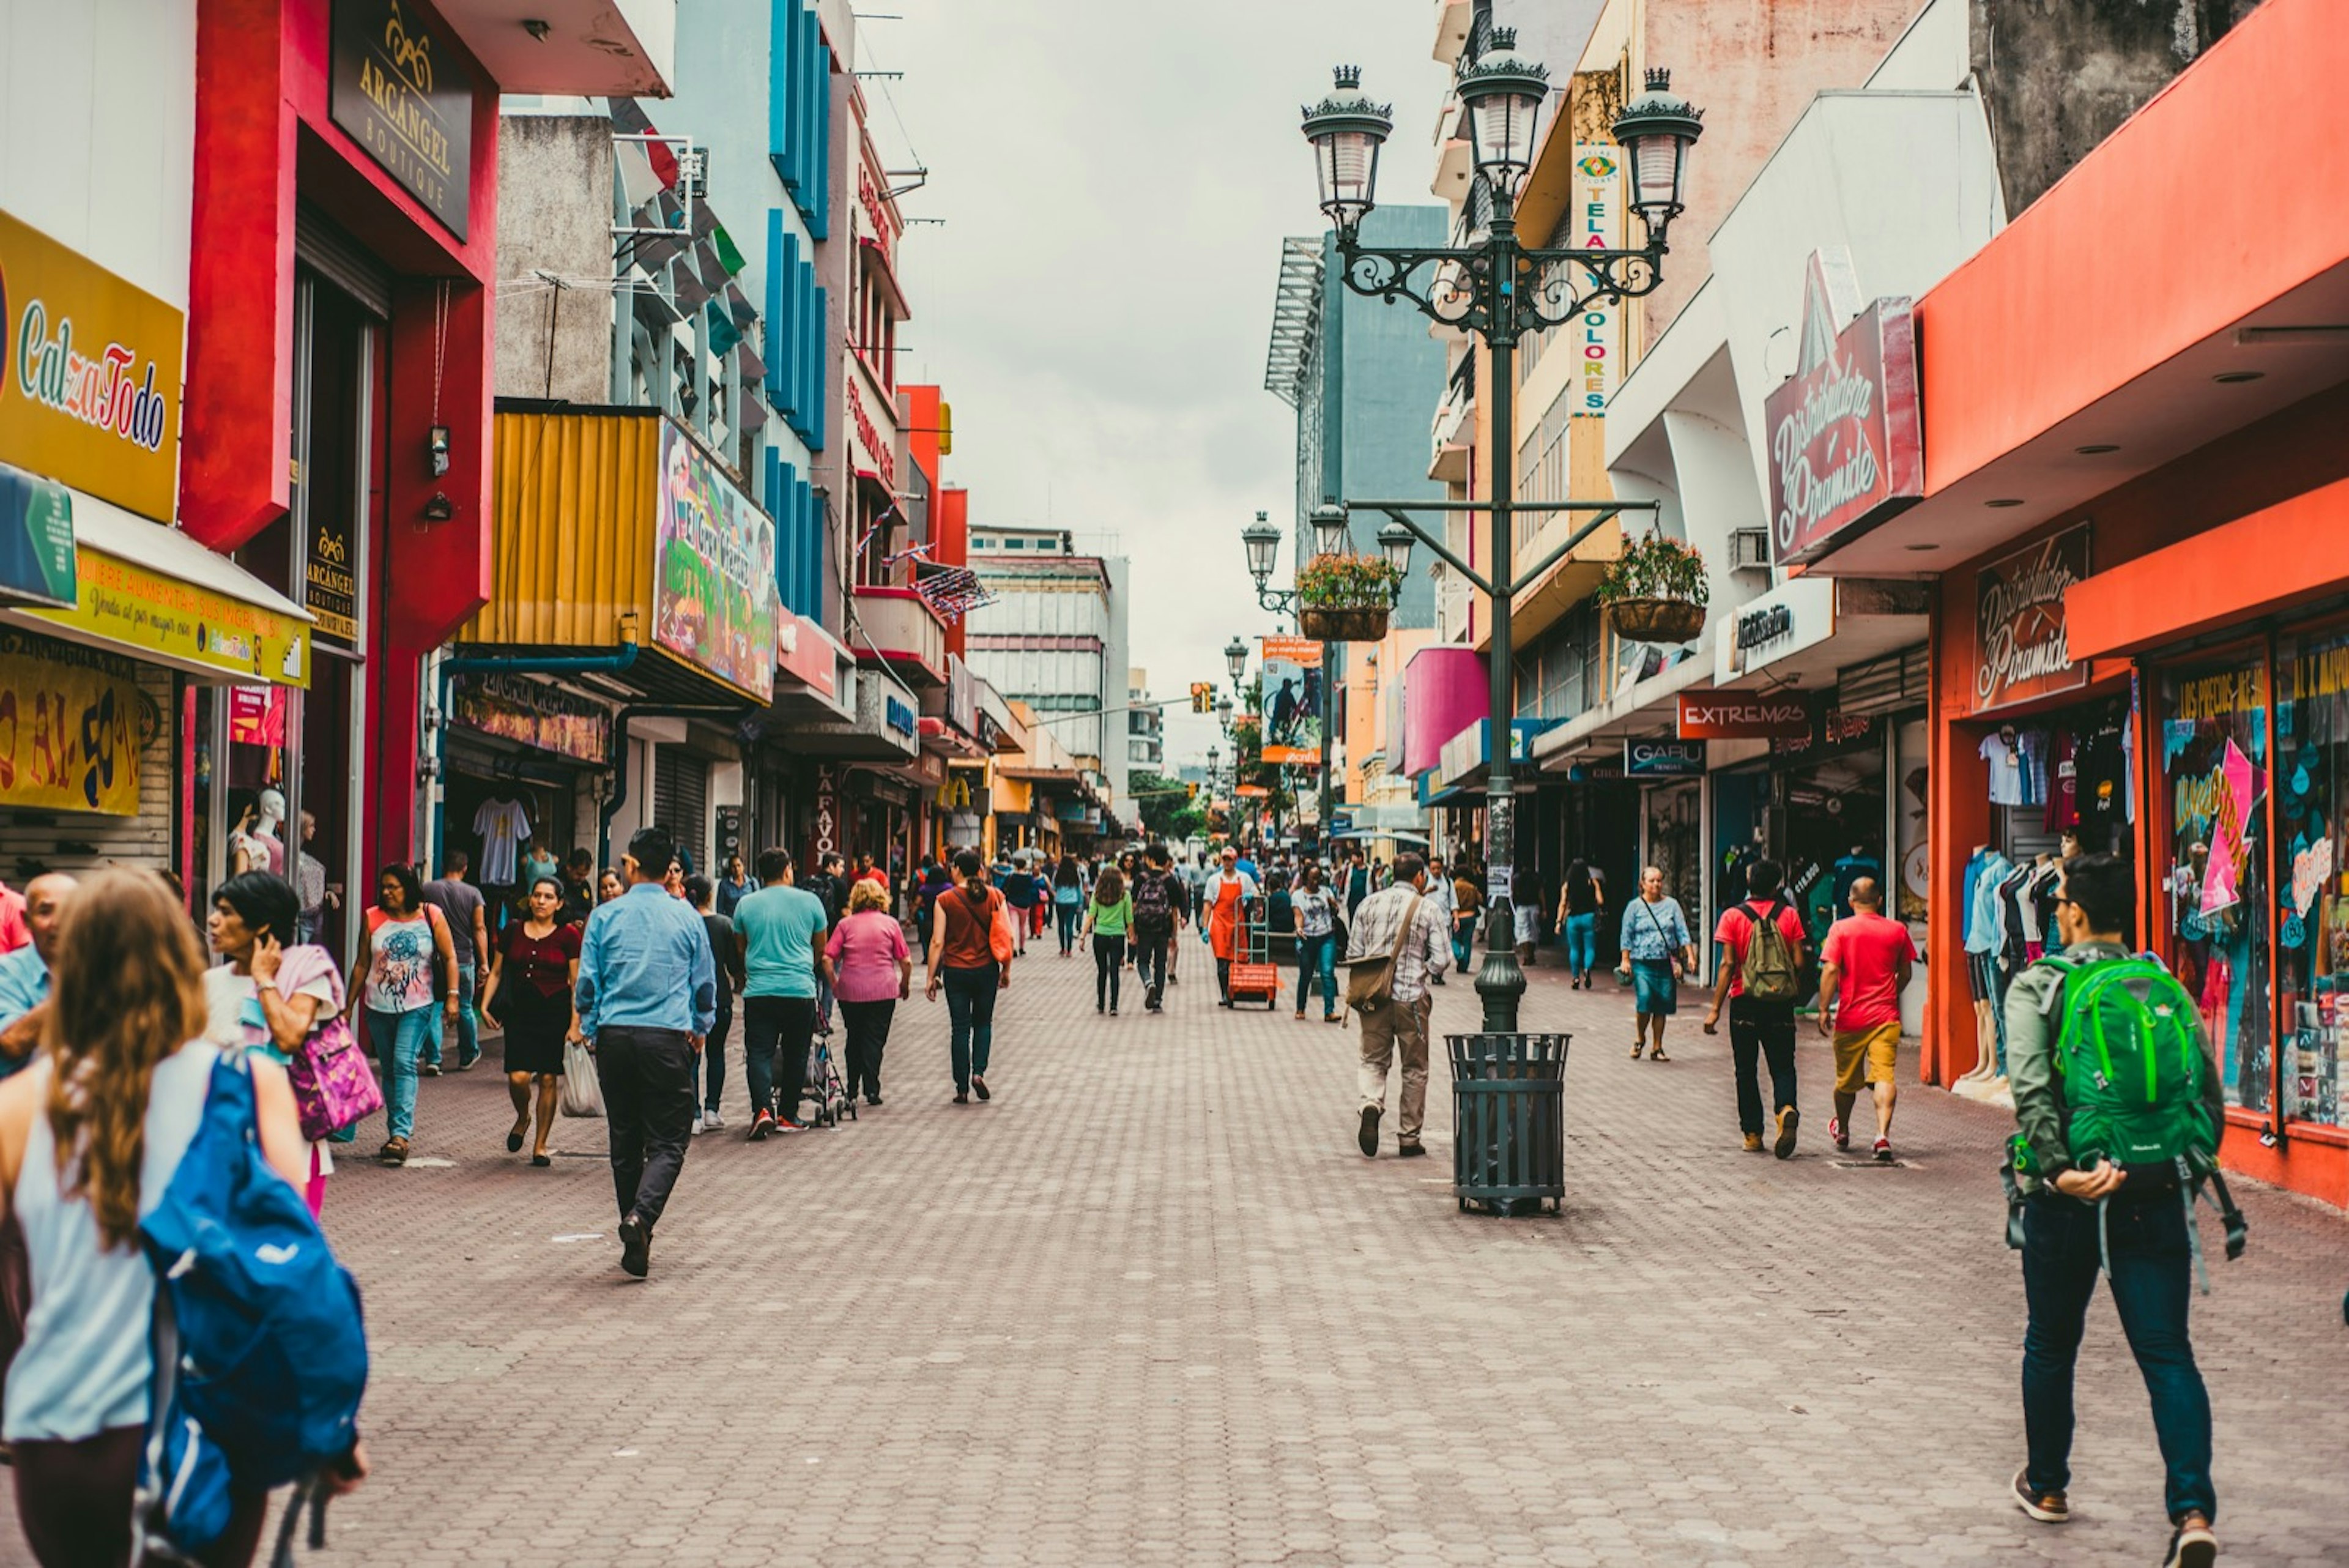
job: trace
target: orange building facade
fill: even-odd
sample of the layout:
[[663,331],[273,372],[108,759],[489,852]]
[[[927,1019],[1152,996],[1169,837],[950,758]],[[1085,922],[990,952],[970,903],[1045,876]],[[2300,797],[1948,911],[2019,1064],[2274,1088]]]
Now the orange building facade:
[[[2223,1156],[2230,1167],[2346,1207],[2349,1200],[2349,151],[2324,105],[2349,67],[2349,36],[2330,0],[2268,0],[1916,306],[1927,483],[1920,504],[1838,546],[1812,569],[1862,577],[1936,573],[1929,808],[1933,871],[1924,1077],[1994,1097],[1999,1062],[1998,997],[2044,937],[2054,857],[2076,848],[2125,854],[2138,869],[2138,942],[2163,957],[2196,997],[2220,1061],[2230,1108]],[[2262,173],[2243,158],[2247,112],[2277,161]]]

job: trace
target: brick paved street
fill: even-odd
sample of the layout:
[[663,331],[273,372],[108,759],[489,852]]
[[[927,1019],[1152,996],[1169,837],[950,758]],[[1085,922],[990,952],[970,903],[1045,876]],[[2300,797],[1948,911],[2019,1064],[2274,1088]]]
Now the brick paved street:
[[[505,1094],[492,1071],[426,1082],[410,1168],[351,1162],[331,1189],[329,1229],[366,1286],[377,1366],[366,1417],[378,1479],[334,1513],[335,1561],[465,1564],[923,1563],[2155,1563],[2164,1538],[2152,1430],[2108,1305],[2097,1305],[2083,1378],[2074,1524],[2060,1532],[2026,1522],[2002,1497],[2018,1455],[2019,1272],[2000,1241],[1993,1113],[1918,1090],[1901,1106],[1902,1169],[1846,1168],[1828,1157],[1824,1047],[1802,1051],[1811,1135],[1788,1164],[1737,1148],[1725,1054],[1683,1014],[1668,1065],[1627,1061],[1623,997],[1537,975],[1527,1021],[1574,1029],[1567,1215],[1511,1222],[1457,1213],[1449,1193],[1449,1098],[1438,1072],[1426,1161],[1363,1160],[1352,1146],[1353,1032],[1214,1007],[1203,950],[1188,945],[1169,1014],[1092,1025],[1089,966],[1037,945],[1006,1000],[990,1106],[950,1104],[943,1006],[905,1006],[889,1057],[886,1106],[854,1127],[748,1147],[733,1133],[696,1141],[646,1284],[619,1274],[599,1124],[564,1123],[551,1172],[502,1154]],[[2349,1426],[2344,1221],[2298,1200],[2251,1191],[2253,1248],[2197,1310],[2198,1341],[2214,1396],[2229,1562],[2349,1562],[2339,1464]],[[1466,1025],[1475,995],[1456,981],[1440,994],[1439,1024]]]

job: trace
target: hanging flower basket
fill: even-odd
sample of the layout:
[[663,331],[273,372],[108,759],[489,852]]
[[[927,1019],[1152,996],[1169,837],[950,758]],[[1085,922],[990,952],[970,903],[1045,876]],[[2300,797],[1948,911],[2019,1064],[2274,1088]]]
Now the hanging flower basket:
[[1382,639],[1387,632],[1390,612],[1387,608],[1345,607],[1319,607],[1300,605],[1299,611],[1300,635],[1319,641],[1375,641]]
[[1685,643],[1702,634],[1711,589],[1702,556],[1686,543],[1655,533],[1626,542],[1621,556],[1608,565],[1597,593],[1619,638],[1636,642],[1669,645]]
[[1300,568],[1296,578],[1297,609],[1301,635],[1322,641],[1376,641],[1386,636],[1390,614],[1402,583],[1402,572],[1380,556],[1340,553],[1317,556]]
[[1628,641],[1674,646],[1688,642],[1702,635],[1707,614],[1705,606],[1684,599],[1638,597],[1615,600],[1609,607],[1609,618],[1617,635]]

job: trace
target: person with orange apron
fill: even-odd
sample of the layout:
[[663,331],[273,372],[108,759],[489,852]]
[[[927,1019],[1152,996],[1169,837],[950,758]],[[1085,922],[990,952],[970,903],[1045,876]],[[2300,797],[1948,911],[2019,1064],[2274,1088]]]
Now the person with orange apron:
[[1223,848],[1220,867],[1209,876],[1203,888],[1202,901],[1208,913],[1207,925],[1209,941],[1216,961],[1221,1007],[1232,1007],[1229,983],[1231,965],[1237,956],[1241,904],[1258,896],[1255,879],[1238,867],[1238,849],[1228,844]]

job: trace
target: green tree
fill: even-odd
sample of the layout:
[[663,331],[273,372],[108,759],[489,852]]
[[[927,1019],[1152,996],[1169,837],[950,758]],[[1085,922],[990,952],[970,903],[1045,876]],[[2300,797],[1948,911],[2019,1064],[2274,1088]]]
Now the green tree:
[[1206,815],[1193,804],[1188,785],[1179,779],[1138,770],[1129,774],[1127,795],[1139,806],[1146,833],[1175,843],[1199,830]]

